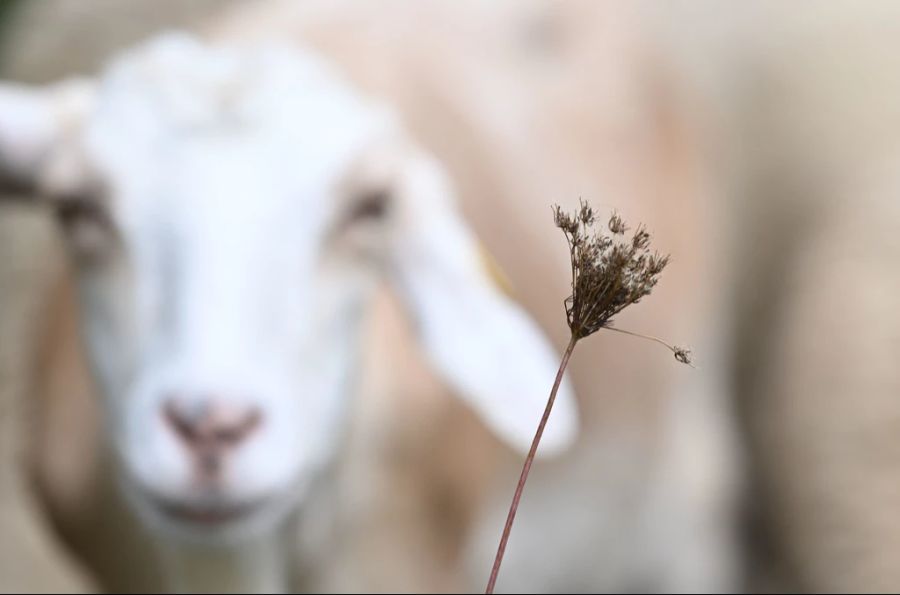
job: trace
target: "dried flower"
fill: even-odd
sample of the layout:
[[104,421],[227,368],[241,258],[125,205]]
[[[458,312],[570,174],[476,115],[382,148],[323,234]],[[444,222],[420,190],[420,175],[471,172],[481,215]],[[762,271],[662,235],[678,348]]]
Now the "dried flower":
[[578,214],[573,216],[563,212],[559,206],[554,207],[555,224],[564,232],[569,245],[572,271],[571,294],[565,301],[566,313],[571,333],[578,339],[586,337],[611,324],[614,316],[630,305],[637,303],[651,292],[670,258],[650,251],[650,234],[640,225],[629,240],[624,237],[628,228],[619,215],[614,213],[610,218],[607,226],[610,233],[605,233],[602,229],[594,231],[595,215],[590,206],[582,202]]
[[571,294],[564,301],[571,338],[565,351],[543,415],[540,421],[514,494],[485,593],[493,593],[499,571],[523,490],[543,432],[550,415],[563,375],[577,342],[601,329],[606,329],[658,342],[668,348],[679,362],[693,366],[690,349],[673,346],[658,338],[612,327],[612,318],[624,309],[650,294],[669,261],[669,256],[650,251],[651,236],[643,226],[639,226],[629,240],[624,236],[629,228],[618,214],[613,213],[607,224],[608,234],[602,230],[592,231],[596,221],[595,213],[587,203],[581,201],[579,210],[575,214],[564,213],[558,205],[553,208],[555,224],[563,231],[569,245],[572,271]]

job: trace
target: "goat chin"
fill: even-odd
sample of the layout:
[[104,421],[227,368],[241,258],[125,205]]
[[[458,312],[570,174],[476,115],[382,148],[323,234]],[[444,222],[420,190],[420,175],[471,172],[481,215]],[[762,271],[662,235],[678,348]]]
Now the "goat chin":
[[125,498],[149,530],[162,539],[199,547],[240,547],[248,542],[273,536],[302,499],[304,489],[299,485],[288,491],[258,500],[238,504],[208,503],[200,505],[170,501],[156,496],[131,482],[124,481],[122,489]]

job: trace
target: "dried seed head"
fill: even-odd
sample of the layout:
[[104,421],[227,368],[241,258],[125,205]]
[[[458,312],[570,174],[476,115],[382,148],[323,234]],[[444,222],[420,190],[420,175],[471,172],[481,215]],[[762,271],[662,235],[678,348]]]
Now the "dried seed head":
[[[568,324],[574,336],[579,339],[610,325],[613,317],[629,305],[637,303],[654,288],[661,273],[668,263],[669,257],[649,252],[651,236],[642,225],[638,228],[630,240],[623,238],[629,228],[618,214],[613,214],[608,222],[609,235],[601,229],[594,231],[595,213],[583,200],[576,215],[565,214],[558,206],[554,207],[555,223],[563,232],[569,242],[572,271],[572,293],[565,301]],[[690,357],[686,351],[685,360]]]

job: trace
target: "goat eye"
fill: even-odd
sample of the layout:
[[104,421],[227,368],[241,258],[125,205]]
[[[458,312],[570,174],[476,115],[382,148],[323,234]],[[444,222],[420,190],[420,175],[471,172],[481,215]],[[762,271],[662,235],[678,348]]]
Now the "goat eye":
[[111,238],[112,226],[108,214],[97,200],[80,197],[67,197],[56,202],[55,214],[69,246],[82,262],[87,261],[94,262],[98,256],[106,252]]
[[59,200],[56,204],[55,214],[62,227],[68,231],[72,230],[81,225],[88,224],[105,225],[106,220],[106,216],[103,210],[96,202],[89,199],[70,197]]
[[361,195],[356,201],[349,214],[348,220],[350,222],[375,221],[384,219],[387,215],[390,207],[390,195],[388,189],[378,189],[368,191]]

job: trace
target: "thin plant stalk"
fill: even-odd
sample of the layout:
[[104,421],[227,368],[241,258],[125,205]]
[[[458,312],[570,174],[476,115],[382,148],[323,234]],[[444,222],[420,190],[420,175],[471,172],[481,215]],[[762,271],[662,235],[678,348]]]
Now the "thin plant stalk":
[[689,350],[685,348],[673,345],[658,337],[650,335],[635,332],[607,325],[606,330],[613,331],[620,333],[647,340],[653,341],[664,346],[674,354],[677,360],[695,369],[696,367],[691,360],[691,355]]
[[548,420],[571,355],[577,342],[577,338],[573,335],[563,355],[562,360],[545,409],[527,456],[513,497],[485,593],[491,595],[494,591],[495,585],[522,494],[543,433]]

